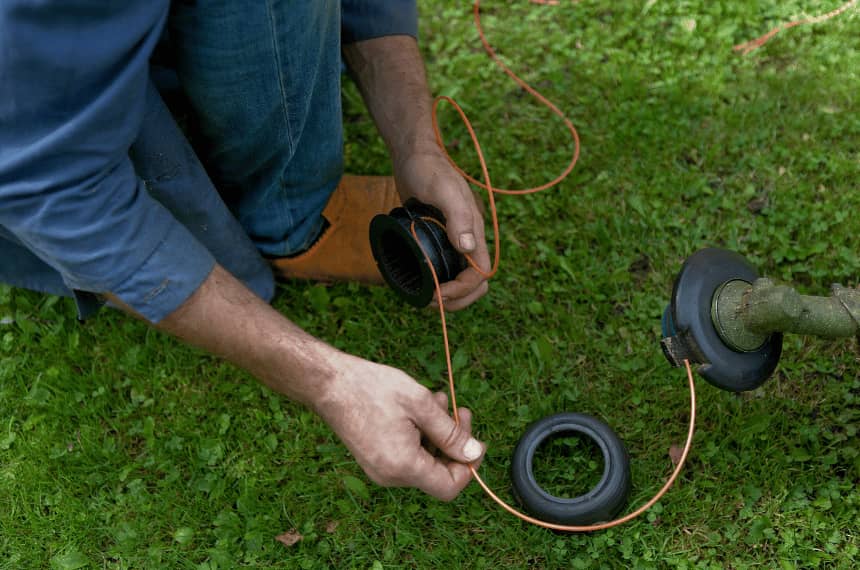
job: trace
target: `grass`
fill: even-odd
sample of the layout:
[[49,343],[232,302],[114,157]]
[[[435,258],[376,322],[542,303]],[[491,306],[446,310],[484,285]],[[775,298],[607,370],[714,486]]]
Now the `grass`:
[[[450,505],[436,502],[413,490],[378,488],[369,482],[325,425],[309,412],[272,394],[244,373],[108,310],[81,326],[70,301],[0,287],[0,568],[592,568],[853,568],[858,557],[860,373],[856,342],[787,337],[779,372],[758,391],[733,396],[699,381],[700,421],[690,462],[676,487],[647,515],[620,528],[589,535],[564,535],[526,526],[497,509],[474,484]],[[475,410],[475,431],[491,445],[482,473],[507,498],[509,454],[530,421],[563,410],[591,413],[607,421],[625,441],[633,461],[631,507],[653,495],[669,472],[668,448],[684,438],[687,397],[682,373],[668,367],[658,348],[659,319],[681,261],[698,248],[715,245],[740,251],[769,276],[792,282],[807,294],[826,294],[831,281],[856,286],[860,280],[858,199],[860,56],[857,10],[825,25],[795,28],[746,58],[730,48],[798,14],[830,10],[835,4],[821,0],[749,2],[566,2],[554,7],[487,1],[483,11],[487,34],[504,58],[572,117],[583,136],[582,160],[562,186],[534,197],[500,199],[503,265],[486,298],[450,322],[461,402]],[[421,36],[433,90],[457,97],[476,123],[496,185],[534,185],[557,175],[571,150],[560,123],[499,73],[479,48],[466,3],[422,2]],[[308,331],[350,352],[402,368],[433,389],[442,389],[445,371],[436,316],[403,306],[387,289],[296,284],[281,289],[275,306]],[[352,85],[345,93],[348,170],[359,173],[388,173],[390,164]],[[585,459],[561,447],[546,460],[545,484],[560,493],[581,493],[599,460],[582,446]],[[453,155],[472,172],[478,166],[463,129],[448,111],[441,117]],[[290,548],[273,539],[290,529],[303,538]],[[583,469],[582,477],[571,476],[570,464]]]

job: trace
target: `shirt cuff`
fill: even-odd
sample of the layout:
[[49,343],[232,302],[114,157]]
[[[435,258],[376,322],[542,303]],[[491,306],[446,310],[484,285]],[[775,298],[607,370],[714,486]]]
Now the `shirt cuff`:
[[418,33],[417,12],[416,2],[412,0],[387,0],[383,1],[357,0],[342,0],[342,43],[346,44],[391,35],[407,35],[417,38]]
[[176,222],[168,225],[165,235],[149,257],[144,262],[129,278],[112,288],[111,292],[135,311],[154,324],[159,322],[182,305],[200,286],[214,268],[215,260],[211,253],[180,223]]

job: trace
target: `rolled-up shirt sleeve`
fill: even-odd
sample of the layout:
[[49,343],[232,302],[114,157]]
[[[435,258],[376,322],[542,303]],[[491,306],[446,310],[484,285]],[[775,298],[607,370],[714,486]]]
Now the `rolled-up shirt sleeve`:
[[161,33],[168,10],[167,0],[86,2],[3,0],[0,4],[0,223],[33,253],[59,272],[70,289],[100,293],[112,293],[151,322],[157,322],[184,303],[214,267],[214,258],[168,210],[150,196],[127,155],[144,119],[149,57]]
[[415,0],[342,0],[342,40],[344,44],[391,35],[409,35],[417,38],[418,25],[417,20],[417,9]]

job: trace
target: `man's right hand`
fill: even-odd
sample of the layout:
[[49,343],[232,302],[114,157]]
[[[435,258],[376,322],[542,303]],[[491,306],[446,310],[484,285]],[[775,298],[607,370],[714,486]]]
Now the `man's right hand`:
[[[485,448],[471,437],[471,413],[465,409],[460,410],[461,425],[457,425],[447,412],[447,400],[443,394],[433,394],[402,371],[346,354],[305,333],[260,299],[220,266],[216,266],[198,290],[179,308],[155,326],[185,341],[225,358],[247,370],[276,391],[312,408],[333,428],[371,479],[381,485],[416,487],[441,500],[452,500],[468,483],[472,476],[467,463],[479,460]],[[121,308],[132,313],[116,296],[110,295],[110,299]]]
[[383,486],[415,487],[441,500],[450,501],[468,484],[472,476],[467,463],[479,464],[485,447],[471,436],[471,412],[463,407],[459,409],[461,424],[457,425],[447,411],[447,397],[442,393],[432,393],[402,371],[342,353],[333,363],[338,375],[314,407],[348,447],[370,479]]

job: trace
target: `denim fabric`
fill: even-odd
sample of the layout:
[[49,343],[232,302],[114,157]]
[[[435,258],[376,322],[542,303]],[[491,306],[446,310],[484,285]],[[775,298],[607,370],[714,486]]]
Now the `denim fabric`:
[[[314,239],[322,223],[319,214],[342,173],[342,143],[339,90],[341,34],[350,41],[397,33],[416,35],[414,0],[343,0],[343,20],[338,2],[176,1],[168,18],[168,0],[107,0],[82,4],[55,0],[1,0],[0,5],[0,281],[48,293],[75,294],[83,314],[95,306],[93,293],[111,292],[155,323],[191,295],[217,259],[266,300],[274,291],[271,275],[252,244],[268,255],[286,255],[300,250]],[[233,220],[151,87],[149,60],[167,21],[176,39],[179,73],[203,127],[198,147],[242,225]]]
[[391,35],[409,35],[417,38],[418,25],[416,0],[341,0],[342,14],[342,42],[346,44],[358,41]]
[[[173,217],[158,218],[163,227],[148,229],[151,234],[160,236],[160,244],[135,272],[131,279],[116,284],[111,291],[120,298],[133,300],[132,307],[152,322],[157,322],[181,304],[209,274],[216,260],[263,299],[269,301],[274,293],[274,281],[270,269],[224,204],[154,87],[150,85],[146,91],[145,110],[138,137],[129,151],[129,156],[148,198],[167,210]],[[89,316],[98,305],[93,302],[93,297],[65,282],[60,273],[28,250],[15,236],[0,226],[0,249],[4,261],[0,266],[0,281],[25,288],[66,296],[75,294],[81,319]],[[164,272],[169,267],[182,267],[182,271]]]
[[[145,315],[147,304],[154,319],[169,313],[176,299],[165,288],[147,289],[148,283],[161,283],[180,267],[187,269],[187,261],[159,267],[160,276],[140,274],[145,262],[173,249],[164,241],[167,234],[179,237],[183,230],[166,209],[148,194],[135,172],[127,151],[139,133],[146,108],[148,59],[161,34],[167,15],[168,2],[127,3],[118,0],[78,5],[57,1],[4,0],[0,5],[0,221],[6,233],[15,239],[1,241],[0,246],[0,278],[41,290],[57,290],[57,276],[47,277],[42,285],[33,281],[50,274],[45,265],[59,273],[66,289],[97,293],[122,289],[134,292],[122,300]],[[207,250],[198,244],[198,258],[206,260]],[[185,233],[183,242],[197,243]]]
[[192,235],[184,237],[184,241],[198,242],[204,246],[207,254],[191,251],[187,243],[172,243],[174,260],[148,260],[148,263],[184,264],[183,275],[169,278],[189,283],[182,287],[170,285],[186,295],[194,280],[202,281],[211,269],[197,260],[204,261],[211,257],[263,299],[269,302],[274,294],[274,280],[270,269],[219,195],[186,139],[154,88],[151,84],[147,89],[146,110],[141,129],[129,153],[137,175],[143,182],[149,194],[171,212],[176,221]]
[[237,2],[233,0],[202,0],[192,3],[174,3],[169,20],[169,34],[175,50],[177,74],[194,110],[202,140],[194,145],[225,200],[257,247],[267,256],[285,256],[304,250],[317,238],[323,223],[321,212],[342,175],[343,151],[340,88],[340,3],[333,0],[309,0],[302,2]]

